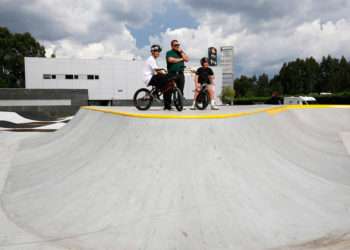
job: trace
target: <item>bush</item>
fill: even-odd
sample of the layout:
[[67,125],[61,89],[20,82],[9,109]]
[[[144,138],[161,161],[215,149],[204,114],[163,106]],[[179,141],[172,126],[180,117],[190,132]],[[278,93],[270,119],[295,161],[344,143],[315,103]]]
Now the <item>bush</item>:
[[223,104],[228,104],[232,105],[234,103],[235,91],[233,88],[234,87],[229,86],[225,86],[222,91],[221,98]]
[[263,104],[269,100],[271,98],[267,97],[247,97],[243,98],[237,98],[234,100],[234,104],[237,105],[248,105]]

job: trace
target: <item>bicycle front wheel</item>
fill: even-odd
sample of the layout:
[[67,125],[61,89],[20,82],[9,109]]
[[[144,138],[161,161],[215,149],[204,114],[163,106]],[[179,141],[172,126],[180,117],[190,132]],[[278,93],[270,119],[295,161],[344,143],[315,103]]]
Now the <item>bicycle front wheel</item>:
[[139,110],[148,110],[151,106],[153,102],[153,97],[150,91],[151,90],[145,89],[147,88],[143,88],[136,91],[133,98],[134,106]]
[[207,92],[201,91],[198,95],[196,99],[195,105],[198,110],[202,110],[206,109],[209,104],[209,97]]
[[182,111],[183,109],[183,98],[181,92],[178,88],[175,88],[172,94],[173,101],[174,105],[178,111]]

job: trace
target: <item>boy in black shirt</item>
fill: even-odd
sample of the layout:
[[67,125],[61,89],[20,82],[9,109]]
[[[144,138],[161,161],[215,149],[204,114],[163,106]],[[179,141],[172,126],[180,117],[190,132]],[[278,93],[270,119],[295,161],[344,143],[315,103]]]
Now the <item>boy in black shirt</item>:
[[215,104],[215,86],[214,79],[215,79],[213,70],[209,67],[209,62],[208,58],[204,57],[205,58],[202,58],[200,62],[202,67],[199,68],[196,73],[195,80],[195,92],[193,104],[191,108],[192,110],[196,109],[195,105],[195,101],[201,88],[202,83],[203,84],[208,84],[208,88],[209,96],[211,101],[210,105],[212,110],[218,110],[218,108]]

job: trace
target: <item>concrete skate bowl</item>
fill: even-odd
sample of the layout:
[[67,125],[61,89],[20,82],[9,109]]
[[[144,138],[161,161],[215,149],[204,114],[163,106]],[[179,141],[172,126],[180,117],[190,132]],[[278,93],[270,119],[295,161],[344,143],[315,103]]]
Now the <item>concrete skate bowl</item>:
[[1,196],[2,209],[15,224],[46,242],[64,249],[124,249],[128,250],[145,249],[189,249],[350,249],[350,136],[350,108],[317,108],[307,109],[281,108],[243,114],[234,118],[212,119],[190,119],[170,117],[144,118],[109,112],[101,112],[84,109],[66,126],[56,133],[23,141],[14,160]]

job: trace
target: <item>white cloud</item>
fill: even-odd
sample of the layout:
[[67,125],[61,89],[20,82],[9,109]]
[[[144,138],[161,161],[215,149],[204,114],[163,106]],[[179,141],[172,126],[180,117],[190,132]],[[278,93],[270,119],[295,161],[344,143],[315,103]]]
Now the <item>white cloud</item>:
[[271,0],[255,0],[244,2],[237,0],[220,0],[216,1],[202,0],[177,0],[179,4],[183,4],[199,22],[199,27],[195,29],[168,30],[158,37],[151,37],[151,41],[159,40],[166,46],[170,39],[175,38],[182,40],[188,48],[190,54],[194,57],[198,57],[205,53],[207,47],[211,45],[234,45],[236,52],[236,65],[244,74],[259,73],[263,71],[274,73],[281,67],[283,62],[300,57],[313,56],[319,59],[323,56],[330,54],[336,56],[347,55],[349,51],[348,45],[350,41],[349,30],[350,25],[348,15],[350,8],[350,1],[342,0],[319,1],[315,0],[291,0],[287,1]]
[[171,40],[175,38],[180,40],[191,57],[196,60],[205,55],[209,46],[234,45],[236,53],[236,65],[240,72],[248,74],[266,72],[276,72],[283,62],[300,57],[313,56],[317,58],[329,54],[340,56],[349,54],[350,30],[350,20],[347,16],[350,11],[350,0],[330,0],[326,1],[312,0],[254,0],[243,2],[239,0],[142,0],[97,0],[93,1],[87,0],[0,0],[0,24],[9,27],[12,31],[19,32],[29,31],[46,46],[48,56],[55,48],[58,57],[81,57],[85,58],[114,57],[128,59],[138,56],[147,56],[149,48],[137,48],[135,39],[131,34],[128,27],[146,27],[152,17],[161,11],[171,2],[175,2],[182,8],[187,9],[200,25],[196,28],[167,29],[164,33],[149,38],[151,43],[161,43],[166,51]]
[[113,35],[101,41],[92,43],[84,44],[78,41],[71,39],[64,39],[57,41],[52,42],[48,41],[43,41],[46,48],[47,55],[49,56],[53,53],[55,53],[57,57],[64,58],[100,58],[102,57],[107,58],[111,57],[123,59],[130,60],[134,58],[138,51],[135,40],[126,28],[123,33],[117,35]]
[[348,55],[350,52],[349,41],[350,43],[350,20],[342,19],[335,22],[329,22],[322,24],[320,20],[316,20],[300,24],[293,29],[289,29],[289,33],[281,32],[271,32],[268,30],[255,33],[245,29],[227,34],[224,23],[213,28],[208,23],[200,25],[197,29],[186,29],[168,30],[158,37],[152,37],[150,41],[161,43],[164,47],[169,47],[169,41],[173,39],[179,39],[182,43],[192,58],[199,58],[204,56],[209,46],[233,45],[235,48],[235,63],[238,68],[242,69],[242,73],[249,74],[266,72],[271,73],[275,73],[281,66],[283,62],[294,59],[298,57],[307,57],[312,56],[318,59],[329,54],[336,56]]
[[94,1],[86,0],[37,0],[33,1],[23,0],[0,0],[0,24],[8,27],[15,32],[30,32],[41,42],[47,47],[47,54],[50,55],[55,47],[57,56],[68,57],[82,57],[86,58],[111,56],[125,58],[133,57],[137,52],[135,39],[132,36],[127,27],[138,27],[143,25],[149,21],[154,13],[160,11],[166,0],[145,0],[141,1],[135,0],[98,0]]

